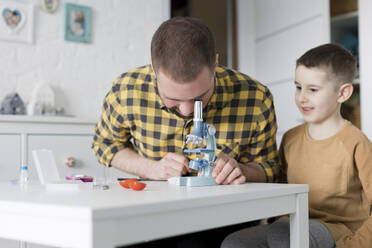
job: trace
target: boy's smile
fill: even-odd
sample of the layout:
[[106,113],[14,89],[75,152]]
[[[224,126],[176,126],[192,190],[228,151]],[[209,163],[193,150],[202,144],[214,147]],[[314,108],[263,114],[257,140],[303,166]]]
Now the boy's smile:
[[313,67],[315,68],[309,68],[301,65],[296,68],[295,80],[296,90],[295,102],[298,108],[302,114],[306,122],[311,123],[318,124],[326,122],[328,120],[340,117],[340,104],[338,101],[339,95],[339,91],[336,87],[336,83],[328,79],[329,72],[324,69]]
[[310,113],[314,108],[312,107],[301,107],[300,111],[304,114],[306,115]]

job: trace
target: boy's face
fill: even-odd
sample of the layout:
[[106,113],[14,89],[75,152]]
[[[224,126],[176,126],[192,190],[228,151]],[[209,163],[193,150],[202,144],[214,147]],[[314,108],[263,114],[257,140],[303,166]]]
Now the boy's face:
[[335,88],[335,83],[331,81],[327,78],[327,72],[319,68],[309,68],[301,65],[296,68],[295,79],[296,90],[295,99],[296,104],[303,116],[306,122],[319,124],[334,117],[340,116],[340,103],[338,102],[339,96],[339,90]]

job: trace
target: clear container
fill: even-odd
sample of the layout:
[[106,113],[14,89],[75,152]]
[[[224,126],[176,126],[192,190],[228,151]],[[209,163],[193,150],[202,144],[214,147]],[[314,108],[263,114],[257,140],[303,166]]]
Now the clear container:
[[[28,166],[21,166],[20,169],[19,183],[22,190],[25,190],[27,187],[29,181]],[[28,243],[24,241],[19,241],[19,248],[28,248]]]
[[21,189],[22,189],[26,188],[29,181],[28,166],[21,166],[20,169],[20,173],[19,182]]

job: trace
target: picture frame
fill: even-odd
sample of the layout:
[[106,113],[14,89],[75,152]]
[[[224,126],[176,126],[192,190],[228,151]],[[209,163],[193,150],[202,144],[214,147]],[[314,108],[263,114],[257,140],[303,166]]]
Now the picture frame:
[[68,41],[87,43],[91,43],[92,19],[92,8],[87,6],[73,4],[69,3],[65,3],[65,40]]
[[28,43],[33,43],[34,15],[34,8],[33,4],[7,0],[4,1],[0,1],[0,11],[1,15],[0,26],[0,40],[21,42]]
[[46,11],[46,12],[51,14],[55,12],[56,12],[57,9],[59,5],[59,0],[41,0],[41,5],[44,11]]

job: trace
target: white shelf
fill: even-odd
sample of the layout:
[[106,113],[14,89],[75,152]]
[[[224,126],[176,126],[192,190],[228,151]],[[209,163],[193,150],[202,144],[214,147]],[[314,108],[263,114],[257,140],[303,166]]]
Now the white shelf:
[[0,122],[17,122],[38,123],[60,123],[81,124],[96,124],[96,120],[80,118],[64,116],[39,116],[17,115],[0,115]]

